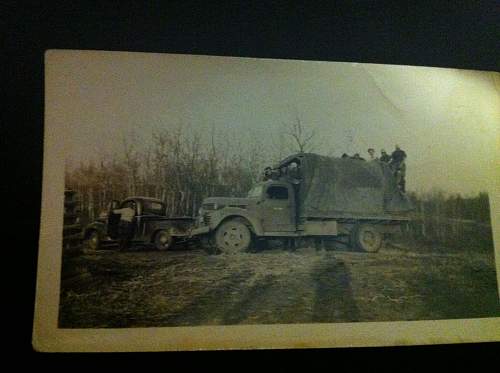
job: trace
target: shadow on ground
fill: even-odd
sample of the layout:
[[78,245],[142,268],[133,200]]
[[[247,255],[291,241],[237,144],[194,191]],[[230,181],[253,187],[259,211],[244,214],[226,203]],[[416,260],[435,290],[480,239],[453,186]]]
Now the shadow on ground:
[[355,301],[351,285],[351,273],[343,261],[330,257],[323,262],[318,264],[313,270],[312,276],[315,287],[315,296],[314,300],[312,322],[351,322],[359,320],[359,311]]

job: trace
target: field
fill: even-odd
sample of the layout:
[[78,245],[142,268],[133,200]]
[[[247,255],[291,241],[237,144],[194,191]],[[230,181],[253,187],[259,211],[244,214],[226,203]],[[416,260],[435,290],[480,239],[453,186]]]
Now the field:
[[176,250],[171,252],[102,250],[92,254],[66,258],[63,262],[59,322],[60,328],[93,328],[296,323],[415,320],[496,317],[500,316],[500,309],[494,260],[492,250],[416,246],[412,245],[385,245],[378,254],[370,254],[347,251],[328,251],[305,247],[292,251],[276,248],[256,253],[229,255],[208,255],[201,249]]

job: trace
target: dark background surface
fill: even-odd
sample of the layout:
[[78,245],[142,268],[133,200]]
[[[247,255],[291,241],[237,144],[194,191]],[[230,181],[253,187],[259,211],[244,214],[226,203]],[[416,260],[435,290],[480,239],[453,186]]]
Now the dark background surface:
[[[1,4],[3,46],[8,99],[2,139],[4,165],[8,165],[9,183],[4,184],[4,193],[8,193],[9,219],[15,229],[7,229],[6,238],[15,243],[13,253],[17,256],[15,269],[16,287],[12,286],[7,299],[17,320],[10,348],[43,360],[59,361],[68,366],[70,354],[34,354],[31,345],[31,336],[35,290],[43,153],[43,56],[46,49],[80,49],[157,52],[315,60],[346,61],[448,67],[498,71],[500,8],[499,2],[396,2],[360,0],[331,4],[327,7],[310,5],[306,7],[291,4],[287,1],[240,5],[218,3],[201,5],[184,1],[160,2],[55,2],[50,4],[8,1]],[[228,358],[252,355],[258,355],[279,369],[303,356],[308,365],[319,358],[326,363],[334,359],[337,367],[374,362],[383,366],[398,356],[407,361],[399,367],[411,366],[416,362],[434,364],[422,357],[432,355],[440,361],[452,364],[474,363],[479,355],[493,353],[498,343],[437,346],[294,351],[217,352],[200,354],[201,361],[221,362]],[[147,354],[188,368],[193,362],[190,353]],[[111,356],[111,361],[122,361],[123,354]],[[94,358],[103,360],[110,356],[105,354]]]

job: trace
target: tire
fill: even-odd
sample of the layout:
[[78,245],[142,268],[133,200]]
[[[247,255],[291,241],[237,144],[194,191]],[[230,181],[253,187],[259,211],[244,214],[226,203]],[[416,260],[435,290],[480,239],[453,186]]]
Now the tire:
[[352,242],[356,248],[362,251],[372,253],[378,252],[382,245],[382,239],[383,241],[382,233],[378,230],[376,226],[368,224],[361,224],[354,228],[352,235]]
[[231,254],[245,252],[249,249],[252,242],[252,238],[250,230],[243,219],[231,219],[221,224],[217,229],[215,235],[215,242],[217,249],[223,253],[227,253]]
[[85,249],[90,252],[95,252],[95,251],[100,249],[101,245],[101,240],[99,234],[96,230],[92,230],[88,235],[85,241]]
[[160,230],[155,234],[154,239],[154,244],[155,248],[159,251],[165,251],[170,249],[173,245],[173,237],[168,230]]

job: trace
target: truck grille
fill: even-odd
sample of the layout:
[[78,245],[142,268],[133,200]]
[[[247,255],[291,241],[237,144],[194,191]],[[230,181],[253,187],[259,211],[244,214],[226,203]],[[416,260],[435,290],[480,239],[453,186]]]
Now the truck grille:
[[203,216],[203,221],[205,225],[209,225],[210,223],[211,217],[209,213],[205,213]]

